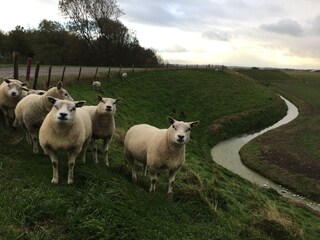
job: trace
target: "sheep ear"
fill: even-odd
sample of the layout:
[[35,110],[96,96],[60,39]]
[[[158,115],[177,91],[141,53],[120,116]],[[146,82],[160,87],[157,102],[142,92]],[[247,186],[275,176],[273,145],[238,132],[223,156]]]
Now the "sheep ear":
[[38,95],[44,95],[46,93],[44,92],[39,92]]
[[6,79],[4,80],[8,85],[11,81],[9,79]]
[[58,99],[55,98],[50,96],[47,96],[48,101],[53,104],[55,104],[55,103]]
[[24,87],[22,87],[22,90],[29,92],[29,89]]
[[28,83],[24,82],[20,85],[25,86],[27,86],[27,84]]
[[78,101],[76,102],[75,103],[76,107],[78,108],[83,106],[86,102],[87,101]]
[[193,122],[189,122],[189,124],[191,128],[198,125],[200,122],[201,121],[195,121]]
[[172,125],[176,120],[170,116],[168,116],[169,123]]
[[56,86],[58,88],[56,89],[61,89],[63,87],[63,83],[60,81],[59,81]]
[[117,98],[115,102],[116,104],[121,102],[122,100],[122,98]]
[[98,100],[101,101],[103,100],[103,97],[97,94],[98,95],[96,95]]

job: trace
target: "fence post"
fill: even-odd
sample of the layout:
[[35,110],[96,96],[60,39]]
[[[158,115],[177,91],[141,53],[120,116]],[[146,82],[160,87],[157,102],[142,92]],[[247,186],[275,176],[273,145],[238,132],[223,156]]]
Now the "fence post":
[[122,66],[120,64],[119,71],[118,75],[121,76],[121,72]]
[[46,88],[47,91],[49,89],[51,80],[51,76],[52,66],[49,66],[48,74],[48,78]]
[[132,73],[134,73],[134,63],[132,66]]
[[82,67],[80,67],[79,70],[79,72],[77,80],[79,82],[82,70]]
[[26,77],[26,81],[29,81],[30,79],[30,75],[32,60],[32,58],[28,58],[27,60],[27,64]]
[[40,66],[40,62],[36,62],[35,76],[33,84],[33,89],[37,89],[37,83],[39,74]]
[[94,78],[94,81],[96,81],[98,71],[98,67],[97,66]]
[[13,77],[14,79],[18,79],[19,77],[19,65],[18,67],[19,53],[17,52],[13,52],[13,64],[14,72]]
[[62,83],[64,80],[64,76],[65,74],[66,64],[63,69],[61,80]]
[[109,66],[108,72],[107,79],[111,79],[110,78],[111,67]]

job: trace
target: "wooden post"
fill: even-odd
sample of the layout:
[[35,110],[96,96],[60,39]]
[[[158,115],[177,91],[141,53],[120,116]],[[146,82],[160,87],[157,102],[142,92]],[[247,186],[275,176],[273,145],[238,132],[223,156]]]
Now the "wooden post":
[[66,65],[65,65],[63,69],[61,80],[62,83],[64,80],[65,73]]
[[109,66],[108,72],[107,79],[111,79],[110,78],[111,66],[110,68]]
[[81,76],[82,68],[83,67],[80,67],[78,76],[77,81],[79,81]]
[[48,74],[48,78],[46,88],[47,91],[49,89],[51,80],[51,76],[52,66],[49,66]]
[[122,66],[120,64],[119,71],[118,75],[121,77],[121,72]]
[[13,78],[15,79],[19,79],[19,65],[18,67],[19,53],[17,52],[13,52],[13,63],[14,73]]
[[98,67],[97,66],[94,78],[94,81],[96,81],[98,71]]
[[29,81],[30,79],[30,75],[32,60],[32,58],[28,58],[27,60],[27,64],[26,77],[26,81]]
[[39,74],[40,66],[40,62],[36,62],[35,76],[34,79],[33,85],[33,89],[37,89],[37,83]]
[[132,73],[134,73],[134,63],[132,66]]

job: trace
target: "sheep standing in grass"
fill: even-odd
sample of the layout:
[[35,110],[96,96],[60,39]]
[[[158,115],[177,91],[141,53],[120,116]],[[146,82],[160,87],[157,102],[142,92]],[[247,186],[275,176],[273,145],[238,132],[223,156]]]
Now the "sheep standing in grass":
[[49,96],[61,99],[74,100],[63,87],[62,82],[58,82],[57,86],[51,88],[42,95],[31,94],[22,99],[17,105],[15,110],[16,120],[16,124],[14,125],[19,125],[25,130],[28,143],[33,144],[33,152],[36,153],[38,152],[38,131],[45,117],[51,109],[52,105],[47,99],[48,95]]
[[127,73],[125,71],[124,74],[123,72],[121,76],[123,81],[124,80],[127,78]]
[[99,81],[93,81],[92,85],[92,89],[95,91],[97,91],[101,90],[101,82]]
[[73,171],[76,157],[82,152],[82,160],[85,161],[86,150],[90,142],[92,130],[92,125],[90,117],[88,113],[80,108],[85,104],[85,101],[76,101],[76,102],[65,100],[61,100],[51,97],[47,97],[47,101],[50,101],[51,105],[53,104],[52,110],[47,114],[39,131],[39,142],[44,151],[44,153],[50,156],[53,169],[53,176],[51,182],[57,184],[59,180],[57,151],[67,151],[68,155],[68,177],[67,184],[73,184]]
[[151,176],[151,183],[150,192],[154,193],[157,179],[157,174],[161,169],[169,169],[169,180],[168,195],[172,195],[173,184],[177,173],[185,161],[185,144],[189,141],[191,128],[197,125],[200,121],[189,122],[177,121],[171,117],[168,117],[171,126],[167,129],[161,129],[145,124],[141,124],[133,126],[127,131],[124,142],[125,156],[131,165],[132,175],[132,181],[135,182],[137,181],[135,166],[135,160],[141,161],[143,165],[143,176],[145,176],[148,168]]
[[123,99],[119,98],[115,99],[111,98],[104,98],[98,94],[97,96],[99,102],[97,106],[84,106],[82,109],[88,112],[92,120],[93,127],[92,140],[94,158],[94,162],[98,164],[97,149],[97,145],[96,141],[99,139],[103,140],[104,161],[107,166],[109,166],[108,156],[109,146],[115,131],[115,121],[114,116],[116,112],[116,104],[120,102]]
[[19,101],[27,95],[27,88],[25,88],[26,84],[27,83],[22,83],[21,81],[14,79],[5,79],[0,86],[0,110],[3,114],[5,123],[5,126],[9,127],[9,114],[10,110],[13,111]]

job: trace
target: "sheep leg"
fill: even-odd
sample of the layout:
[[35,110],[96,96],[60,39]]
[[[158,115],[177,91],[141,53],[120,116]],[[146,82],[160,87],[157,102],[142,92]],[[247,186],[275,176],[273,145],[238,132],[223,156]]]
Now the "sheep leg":
[[67,184],[73,184],[74,174],[74,168],[76,156],[77,156],[79,152],[68,152],[68,177]]
[[37,133],[33,132],[31,132],[30,135],[31,135],[31,139],[33,147],[33,153],[37,153],[39,152],[38,147],[38,138]]
[[142,175],[144,178],[147,174],[147,164],[145,161],[143,164],[143,170],[142,168],[143,172],[142,170]]
[[152,194],[156,193],[155,192],[156,185],[157,179],[157,171],[154,169],[150,169],[151,180],[151,184],[149,192]]
[[92,139],[91,142],[91,143],[93,150],[93,158],[95,163],[98,163],[97,149],[97,145],[96,140]]
[[107,137],[109,138],[105,138],[104,141],[103,149],[105,156],[104,158],[105,162],[106,165],[109,166],[108,155],[108,151],[111,140],[111,137]]
[[2,108],[0,110],[2,111],[4,118],[5,127],[9,127],[9,122],[8,117],[9,119],[9,114],[7,110],[8,109]]
[[167,195],[170,195],[168,196],[172,195],[173,191],[172,192],[174,183],[175,180],[175,177],[180,168],[176,169],[169,169],[169,179],[168,190]]
[[82,155],[81,158],[83,163],[87,162],[86,161],[86,156],[87,150],[90,144],[90,140],[91,139],[87,140],[86,141],[83,145],[82,151]]
[[46,153],[50,156],[52,164],[53,171],[53,175],[52,178],[51,183],[56,184],[57,184],[59,179],[58,166],[58,159],[56,155],[51,151],[46,150]]

